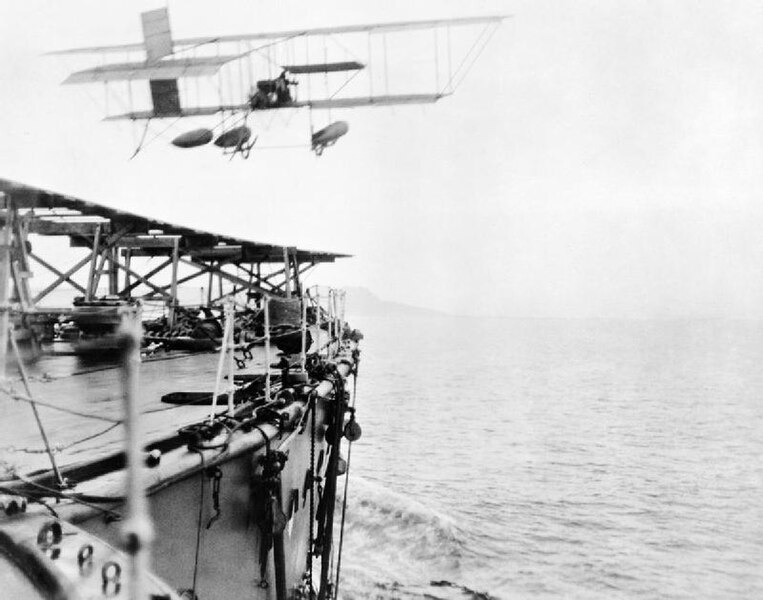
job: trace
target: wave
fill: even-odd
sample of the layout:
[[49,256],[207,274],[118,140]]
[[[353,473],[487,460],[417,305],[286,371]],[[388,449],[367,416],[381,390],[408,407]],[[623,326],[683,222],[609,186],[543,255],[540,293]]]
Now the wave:
[[476,586],[457,583],[461,578],[469,579],[470,585],[477,556],[468,546],[467,535],[453,518],[424,504],[367,479],[353,475],[349,496],[342,563],[342,581],[339,593],[344,600],[366,598],[412,598],[493,600],[493,596],[485,592],[475,590]]

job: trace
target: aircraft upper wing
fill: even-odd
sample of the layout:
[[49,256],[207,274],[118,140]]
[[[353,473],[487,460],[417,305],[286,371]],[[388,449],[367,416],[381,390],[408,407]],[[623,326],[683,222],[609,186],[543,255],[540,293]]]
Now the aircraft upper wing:
[[[287,39],[299,37],[357,33],[382,33],[417,30],[445,26],[485,25],[492,23],[498,23],[508,17],[495,15],[489,16],[396,22],[304,29],[236,35],[209,36],[178,39],[172,40],[176,52],[182,47],[197,46],[209,43]],[[106,46],[85,47],[51,52],[47,54],[56,55],[98,53],[120,53],[145,50],[145,43],[137,43]]]
[[[307,101],[299,101],[284,105],[259,110],[254,112],[290,108],[303,108],[307,107],[318,110],[330,109],[418,104],[433,103],[450,94],[444,93],[437,94],[399,94],[355,97],[322,99]],[[210,116],[225,111],[245,111],[250,110],[249,104],[229,104],[227,105],[183,108],[174,112],[159,113],[155,111],[138,111],[105,117],[104,121],[125,120],[142,120],[166,118],[172,117],[176,118],[185,117]]]

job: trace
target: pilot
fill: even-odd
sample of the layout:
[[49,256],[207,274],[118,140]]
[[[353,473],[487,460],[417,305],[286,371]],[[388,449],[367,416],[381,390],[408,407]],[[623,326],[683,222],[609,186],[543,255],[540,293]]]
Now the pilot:
[[289,87],[289,82],[286,78],[287,71],[285,70],[274,80],[276,97],[276,101],[279,105],[292,103]]
[[267,96],[259,87],[259,82],[257,91],[250,92],[250,98],[249,103],[252,110],[266,108],[268,103]]

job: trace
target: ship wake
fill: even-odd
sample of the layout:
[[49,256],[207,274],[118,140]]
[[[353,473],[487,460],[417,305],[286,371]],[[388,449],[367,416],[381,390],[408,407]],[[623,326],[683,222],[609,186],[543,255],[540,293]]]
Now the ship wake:
[[476,561],[476,555],[469,547],[466,532],[451,517],[368,479],[353,475],[345,531],[340,596],[345,599],[359,599],[416,598],[493,600],[493,596],[483,590],[471,567]]

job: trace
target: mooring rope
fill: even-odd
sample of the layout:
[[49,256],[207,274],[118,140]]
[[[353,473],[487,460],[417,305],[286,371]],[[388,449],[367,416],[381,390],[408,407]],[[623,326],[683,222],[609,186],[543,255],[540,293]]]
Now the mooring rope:
[[[339,583],[340,579],[341,563],[345,525],[347,503],[351,460],[352,443],[348,438],[348,449],[343,496],[342,511],[339,542],[337,553],[337,557],[336,576],[334,590],[334,598],[338,598]],[[353,379],[353,390],[351,406],[354,410],[356,396],[359,359],[357,356],[355,360]]]

